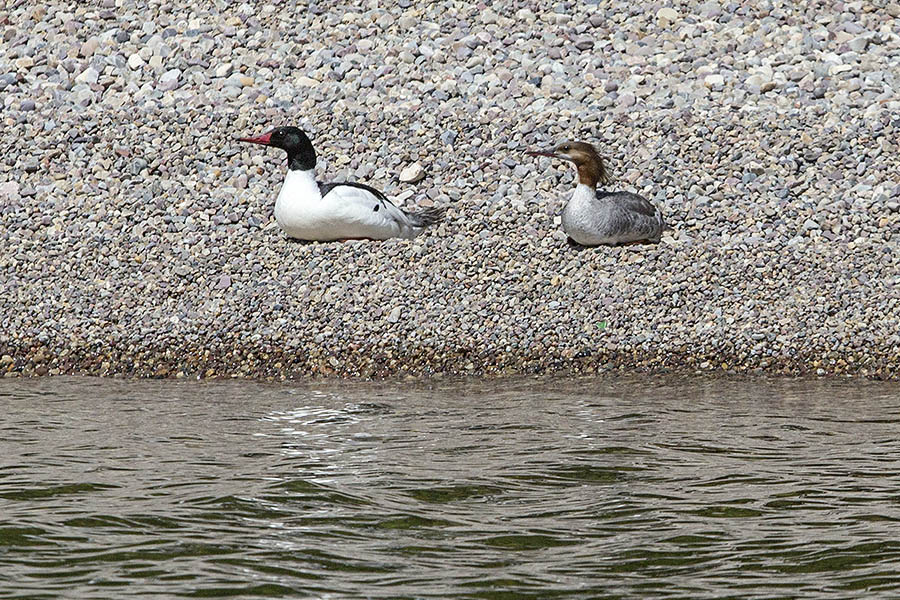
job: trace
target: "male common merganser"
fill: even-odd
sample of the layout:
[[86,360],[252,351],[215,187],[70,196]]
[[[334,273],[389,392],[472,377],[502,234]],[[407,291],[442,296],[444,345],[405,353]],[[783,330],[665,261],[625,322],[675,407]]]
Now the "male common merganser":
[[445,211],[439,208],[431,208],[418,212],[405,211],[396,206],[380,191],[362,184],[345,182],[339,183],[317,183],[315,176],[316,154],[308,136],[299,127],[279,127],[257,137],[239,138],[238,141],[276,147],[285,150],[288,156],[288,172],[276,201],[274,212],[276,221],[287,236],[301,240],[322,241],[357,239],[383,240],[394,237],[410,239],[441,219]]
[[572,242],[585,246],[608,245],[641,242],[659,242],[662,231],[668,228],[660,211],[646,199],[634,193],[601,191],[597,189],[598,183],[608,184],[610,180],[602,158],[590,143],[569,141],[560,144],[551,151],[538,151],[526,152],[532,156],[544,156],[566,160],[574,163],[577,169],[579,182],[570,200],[564,208],[562,216],[562,227]]

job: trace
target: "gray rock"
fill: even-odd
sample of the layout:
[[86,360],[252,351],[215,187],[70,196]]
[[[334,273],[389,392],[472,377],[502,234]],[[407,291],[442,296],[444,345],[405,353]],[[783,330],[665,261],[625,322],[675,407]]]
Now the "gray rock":
[[575,40],[575,47],[579,50],[588,50],[594,47],[594,41],[589,37],[585,36],[581,36]]
[[865,51],[868,46],[870,41],[868,36],[858,36],[848,42],[848,46],[855,52],[861,53]]
[[157,88],[163,91],[169,91],[178,88],[181,75],[180,69],[170,69],[161,75]]
[[138,157],[133,160],[131,164],[130,169],[131,174],[135,175],[139,175],[148,165],[148,163],[145,159]]

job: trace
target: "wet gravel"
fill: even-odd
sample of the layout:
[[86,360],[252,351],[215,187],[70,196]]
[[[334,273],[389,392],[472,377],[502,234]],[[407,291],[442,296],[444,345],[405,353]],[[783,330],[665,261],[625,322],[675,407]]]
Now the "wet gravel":
[[[524,373],[609,370],[756,371],[897,378],[900,374],[900,5],[851,2],[624,3],[518,2],[491,4],[386,2],[348,12],[345,6],[247,3],[127,2],[107,0],[85,6],[54,1],[0,5],[0,372],[9,376],[63,373],[267,377]],[[359,180],[380,188],[404,207],[448,206],[446,220],[415,241],[299,243],[284,239],[271,212],[285,167],[283,153],[233,141],[284,123],[307,129],[319,152],[323,180]],[[576,250],[566,245],[558,217],[575,178],[572,169],[522,154],[566,139],[592,140],[608,158],[616,187],[643,194],[659,205],[674,228],[659,245]]]

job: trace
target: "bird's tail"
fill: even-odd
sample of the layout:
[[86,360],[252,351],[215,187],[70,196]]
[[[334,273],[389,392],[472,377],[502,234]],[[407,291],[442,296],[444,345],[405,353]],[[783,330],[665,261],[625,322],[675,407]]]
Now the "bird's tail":
[[666,220],[663,216],[661,212],[658,212],[658,216],[661,227],[660,232],[666,231],[667,230],[674,231],[674,229]]
[[414,212],[412,211],[405,211],[414,227],[426,227],[435,224],[444,218],[446,212],[446,208],[433,207]]

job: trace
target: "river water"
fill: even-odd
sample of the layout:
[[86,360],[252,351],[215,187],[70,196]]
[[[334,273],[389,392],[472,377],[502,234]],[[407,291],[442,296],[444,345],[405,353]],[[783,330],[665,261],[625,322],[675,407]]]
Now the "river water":
[[900,586],[900,384],[817,380],[615,378],[280,384],[72,379],[0,380],[0,598],[273,597],[346,599],[375,598],[897,598]]

